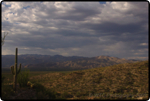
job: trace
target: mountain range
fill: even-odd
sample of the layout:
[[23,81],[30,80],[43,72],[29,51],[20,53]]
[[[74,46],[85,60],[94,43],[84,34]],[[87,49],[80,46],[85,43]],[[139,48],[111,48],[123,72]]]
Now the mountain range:
[[[32,71],[49,71],[47,70],[56,71],[74,70],[80,70],[93,68],[98,67],[102,67],[109,66],[117,64],[128,63],[132,63],[137,61],[139,60],[130,60],[118,58],[116,57],[104,56],[90,57],[92,58],[87,57],[77,56],[68,56],[68,57],[60,55],[53,55],[55,56],[48,55],[30,54],[25,54],[23,55],[18,55],[18,66],[20,62],[22,65],[22,69],[27,68]],[[14,65],[15,61],[15,55],[2,55],[2,70],[9,70],[10,68],[10,66]]]

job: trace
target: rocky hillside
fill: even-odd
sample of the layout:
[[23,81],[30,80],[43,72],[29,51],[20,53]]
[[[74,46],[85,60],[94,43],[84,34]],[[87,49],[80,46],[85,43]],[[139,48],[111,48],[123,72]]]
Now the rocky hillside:
[[105,99],[119,100],[123,99],[127,100],[144,99],[148,99],[149,92],[148,89],[148,84],[149,86],[148,79],[149,81],[148,74],[148,69],[149,65],[148,61],[141,61],[143,62],[129,63],[119,64],[102,68],[98,67],[98,68],[87,69],[85,70],[75,71],[68,73],[57,73],[59,72],[54,73],[50,73],[42,75],[35,76],[29,79],[33,82],[37,82],[43,85],[46,89],[50,89],[51,91],[55,91],[56,98],[62,98],[62,97],[66,99],[94,99],[107,100]]

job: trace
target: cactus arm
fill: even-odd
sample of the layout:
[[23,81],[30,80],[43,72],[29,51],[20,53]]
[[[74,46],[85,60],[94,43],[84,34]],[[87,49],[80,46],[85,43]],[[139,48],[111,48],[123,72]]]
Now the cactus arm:
[[19,74],[21,69],[21,64],[19,65],[19,69],[17,73],[18,74]]
[[18,61],[17,55],[18,57],[18,48],[16,48],[15,60],[16,72],[17,70],[17,61],[18,63],[17,59]]
[[11,66],[11,71],[13,75],[15,75],[14,68],[14,66]]

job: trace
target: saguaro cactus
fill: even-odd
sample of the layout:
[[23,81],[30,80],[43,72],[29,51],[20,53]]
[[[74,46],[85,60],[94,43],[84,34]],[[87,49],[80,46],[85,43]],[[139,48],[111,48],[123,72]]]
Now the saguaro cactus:
[[14,91],[16,91],[17,83],[17,76],[20,72],[21,68],[21,63],[19,66],[19,70],[17,70],[17,58],[18,48],[16,48],[15,61],[15,62],[14,66],[11,66],[11,70],[13,75],[13,87]]

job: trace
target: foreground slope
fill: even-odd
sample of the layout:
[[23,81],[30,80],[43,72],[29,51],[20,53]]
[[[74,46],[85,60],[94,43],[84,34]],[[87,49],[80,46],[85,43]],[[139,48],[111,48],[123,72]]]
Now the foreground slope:
[[130,63],[120,64],[106,67],[102,68],[96,68],[71,72],[72,73],[51,73],[43,75],[35,76],[31,78],[30,77],[31,81],[40,83],[48,89],[50,89],[57,92],[57,98],[63,97],[67,99],[117,99],[138,99],[139,97],[148,99],[148,65],[149,65],[148,61],[141,61],[143,62]]

